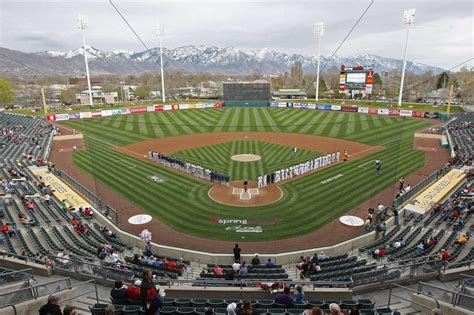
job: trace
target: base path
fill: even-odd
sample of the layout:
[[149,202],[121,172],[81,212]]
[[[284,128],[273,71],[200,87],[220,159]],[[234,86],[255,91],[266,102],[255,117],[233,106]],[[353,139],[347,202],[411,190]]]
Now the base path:
[[[224,185],[215,185],[209,190],[208,195],[211,199],[219,203],[232,206],[247,207],[267,205],[279,201],[283,196],[283,192],[279,186],[275,184],[262,188],[258,188],[258,194],[252,194],[250,199],[242,199],[239,194],[234,193],[236,189],[242,190],[244,187],[243,181],[232,181],[229,187]],[[257,187],[257,181],[248,181],[248,191],[253,192]]]
[[[60,152],[60,149],[69,148],[76,144],[79,151],[83,146],[82,140],[76,139],[73,143],[66,141],[54,141],[51,152],[50,160],[77,180],[88,189],[101,197],[104,203],[109,204],[120,212],[120,226],[131,233],[138,235],[144,227],[130,224],[127,221],[130,216],[144,213],[141,209],[82,171],[73,164],[71,150]],[[298,237],[280,240],[260,242],[239,242],[244,253],[253,253],[257,252],[261,254],[283,252],[324,246],[333,244],[353,237],[363,233],[363,227],[352,227],[342,224],[339,219],[335,220],[315,231]],[[236,241],[224,241],[205,239],[176,231],[154,217],[149,226],[155,240],[161,244],[216,253],[231,253]],[[439,151],[426,151],[425,166],[406,178],[406,182],[413,186],[437,169],[443,166],[449,158],[449,151],[440,147],[439,140],[429,139],[415,139],[414,147],[430,147],[435,148]],[[376,208],[379,203],[386,205],[391,204],[398,190],[398,182],[356,207],[345,214],[365,218],[369,207]],[[174,140],[162,141],[168,139],[175,139],[180,137],[171,137],[165,139],[145,141],[151,143],[158,143],[162,145],[159,152],[168,153],[177,149],[172,146]],[[229,140],[222,133],[214,135],[220,142]],[[346,143],[350,142],[331,138],[308,136],[312,139],[317,138],[329,139],[334,143],[341,141]],[[246,133],[234,133],[237,138],[243,140]],[[195,146],[201,146],[210,144],[204,142]],[[440,121],[428,120],[433,124]],[[268,139],[261,141],[274,142]],[[350,148],[346,147],[350,154]],[[260,134],[270,134],[268,133],[256,133]],[[363,145],[351,142],[356,145]],[[319,150],[323,150],[320,146]]]

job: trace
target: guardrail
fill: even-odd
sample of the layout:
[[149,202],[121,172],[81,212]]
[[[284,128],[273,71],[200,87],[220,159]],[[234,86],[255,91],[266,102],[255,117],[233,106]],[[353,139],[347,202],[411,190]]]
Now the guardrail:
[[[423,282],[419,282],[417,292],[419,294],[423,294],[422,289],[427,288],[431,298],[434,291],[439,291],[442,293],[436,298],[436,302],[439,308],[438,300],[451,304],[454,307],[459,306],[470,310],[474,310],[474,307],[471,306],[474,305],[474,296],[465,294],[464,293],[451,290],[431,284]],[[451,296],[450,300],[442,300],[447,296]]]
[[63,180],[70,185],[71,185],[74,190],[75,190],[98,207],[100,207],[102,203],[100,198],[96,195],[91,192],[85,187],[65,172],[61,170],[56,168],[55,170],[54,168],[53,174],[57,176],[61,179]]
[[14,275],[21,274],[29,274],[28,277],[29,278],[21,279],[20,279],[13,281],[2,283],[5,284],[12,283],[20,281],[26,281],[30,286],[30,280],[35,280],[32,267],[27,269],[24,269],[16,271],[9,272],[0,274],[0,279],[3,279],[9,277],[14,277]]
[[450,168],[451,167],[444,167],[434,172],[430,175],[414,186],[408,191],[396,199],[394,201],[393,206],[395,207],[399,207],[411,198],[413,197],[420,192],[425,189],[425,188],[436,180],[445,175]]

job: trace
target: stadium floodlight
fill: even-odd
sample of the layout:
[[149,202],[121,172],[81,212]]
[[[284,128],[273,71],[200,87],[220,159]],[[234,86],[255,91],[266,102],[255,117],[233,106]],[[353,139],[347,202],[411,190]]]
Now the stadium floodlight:
[[407,28],[406,37],[403,65],[401,77],[400,87],[398,101],[398,107],[401,107],[403,90],[405,72],[406,68],[408,45],[409,31],[412,24],[413,26],[415,14],[415,8],[407,10],[405,10],[403,16],[403,20],[404,26],[405,24]]
[[85,31],[88,27],[88,17],[84,15],[78,15],[78,28],[82,31],[83,43],[83,50],[86,68],[86,75],[88,87],[89,97],[90,106],[93,106],[93,101],[91,85],[90,78],[88,63],[86,47],[85,36]]
[[159,38],[160,54],[160,64],[161,76],[161,80],[162,92],[161,90],[163,104],[164,102],[165,104],[165,95],[164,76],[163,60],[162,45],[162,39],[165,35],[165,25],[161,24],[156,27],[156,34]]
[[314,26],[314,34],[316,35],[318,43],[317,67],[317,74],[315,90],[315,101],[317,102],[319,99],[319,84],[320,78],[319,80],[320,64],[320,47],[321,37],[323,36],[324,32],[324,23],[320,22],[321,23],[316,23]]

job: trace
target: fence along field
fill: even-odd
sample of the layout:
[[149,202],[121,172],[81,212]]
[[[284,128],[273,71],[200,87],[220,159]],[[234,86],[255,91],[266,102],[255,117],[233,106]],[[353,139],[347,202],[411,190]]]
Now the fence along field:
[[[241,234],[226,230],[225,226],[209,221],[212,217],[266,221],[273,224],[261,224],[262,233],[245,233],[246,241],[283,239],[311,232],[326,224],[397,181],[402,176],[406,176],[424,165],[424,152],[413,150],[413,134],[416,130],[427,127],[428,123],[419,119],[386,117],[337,112],[325,112],[279,108],[233,108],[152,113],[122,116],[93,120],[71,121],[62,123],[67,127],[79,130],[85,134],[86,150],[74,153],[74,164],[148,213],[158,218],[178,231],[206,238],[225,240],[241,240]],[[173,172],[156,164],[147,163],[115,151],[114,147],[160,137],[177,135],[229,131],[267,131],[328,136],[381,146],[385,149],[361,158],[327,168],[281,186],[285,196],[277,203],[256,208],[245,208],[225,206],[214,202],[207,195],[210,185]],[[383,160],[383,170],[381,176],[376,176],[372,168],[356,167],[375,159]],[[164,183],[157,183],[146,179],[152,176],[160,176],[167,179]],[[125,168],[123,163],[116,164],[117,159],[133,164],[136,168]]]

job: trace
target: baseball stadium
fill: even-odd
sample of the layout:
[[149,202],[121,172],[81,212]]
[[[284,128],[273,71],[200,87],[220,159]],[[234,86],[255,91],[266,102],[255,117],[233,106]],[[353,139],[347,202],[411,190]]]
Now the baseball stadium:
[[[67,52],[47,51],[28,53],[0,48],[0,79],[0,222],[0,315],[115,315],[468,315],[474,312],[473,182],[474,166],[474,118],[471,69],[466,68],[473,57],[449,70],[407,60],[408,39],[416,9],[404,10],[405,50],[404,60],[365,55],[338,57],[340,47],[353,45],[354,32],[375,1],[371,1],[330,55],[322,56],[320,49],[325,23],[313,24],[318,46],[317,57],[276,53],[266,49],[246,54],[232,48],[192,46],[163,49],[164,25],[158,25],[159,49],[148,46],[121,9],[111,0],[107,3],[123,28],[100,16],[121,37],[116,42],[125,43],[124,29],[146,49],[142,52],[102,51],[86,45],[87,15],[78,15],[78,27],[82,34],[82,49]],[[41,1],[51,18],[78,7]],[[260,5],[237,3],[235,17],[243,5],[258,11]],[[285,19],[299,4],[285,5]],[[70,36],[58,29],[53,33],[61,41]],[[205,9],[217,13],[218,1]],[[296,29],[289,23],[286,27],[296,39]],[[425,15],[435,10],[423,2]],[[223,23],[216,14],[213,29]],[[59,64],[60,76],[49,75]],[[367,51],[363,37],[355,37]],[[280,37],[277,23],[273,41]],[[282,64],[292,59],[289,68]],[[287,37],[283,44],[292,45]]]

